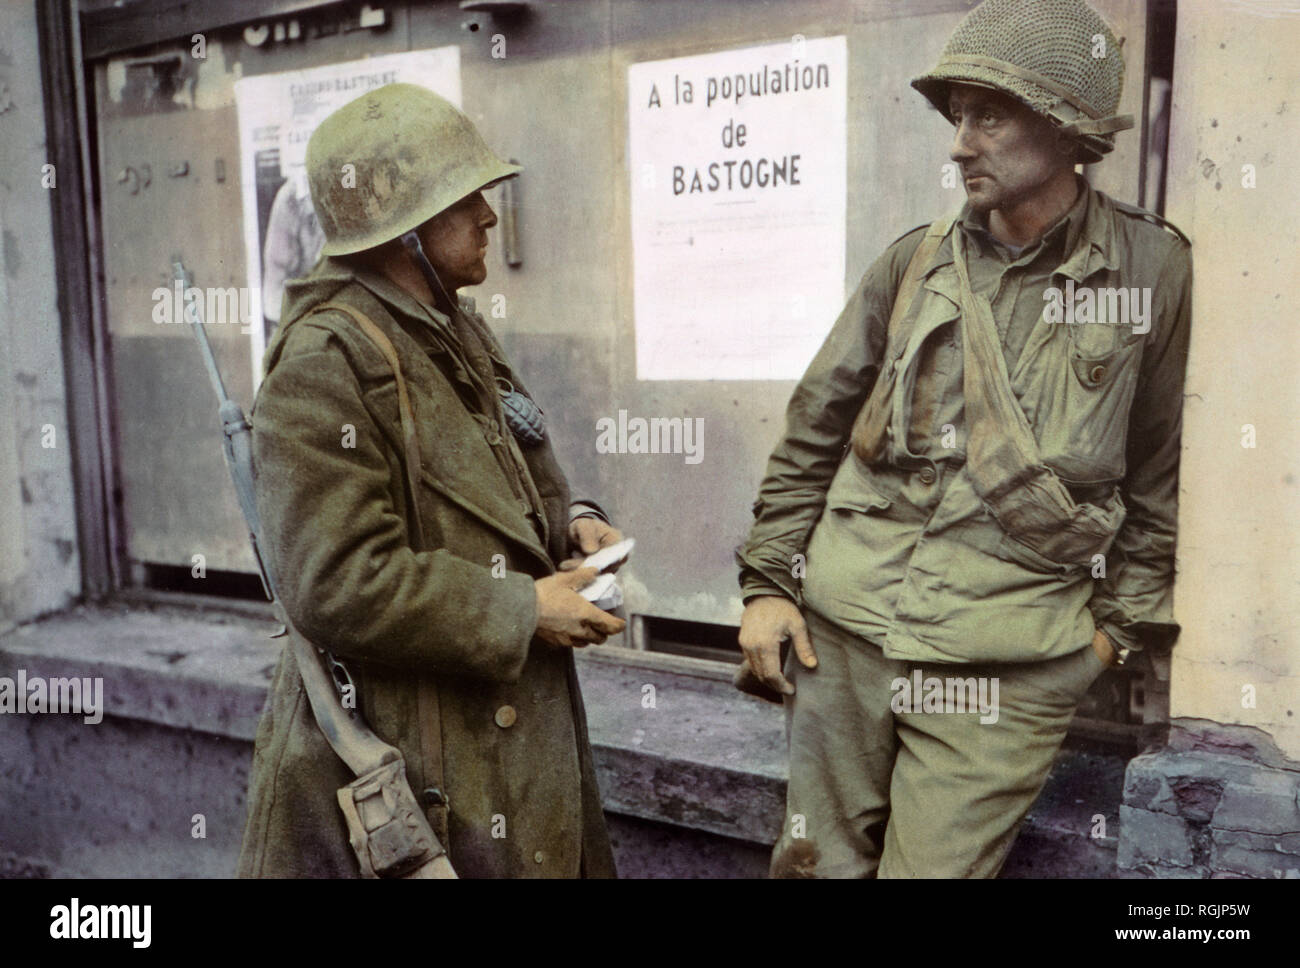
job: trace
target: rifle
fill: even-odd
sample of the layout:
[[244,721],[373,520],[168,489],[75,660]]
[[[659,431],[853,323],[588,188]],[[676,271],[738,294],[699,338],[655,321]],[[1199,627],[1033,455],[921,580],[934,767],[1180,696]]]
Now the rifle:
[[202,299],[188,300],[193,281],[178,255],[173,258],[173,271],[186,297],[184,311],[193,328],[208,375],[218,400],[223,433],[223,453],[245,521],[263,588],[282,627],[272,637],[287,637],[316,721],[329,745],[358,778],[336,792],[363,878],[456,878],[446,852],[421,810],[410,787],[401,751],[376,736],[355,708],[355,688],[351,694],[352,708],[340,701],[339,688],[352,682],[343,665],[307,640],[287,616],[261,551],[261,525],[254,495],[251,426],[240,406],[228,396],[202,320]]

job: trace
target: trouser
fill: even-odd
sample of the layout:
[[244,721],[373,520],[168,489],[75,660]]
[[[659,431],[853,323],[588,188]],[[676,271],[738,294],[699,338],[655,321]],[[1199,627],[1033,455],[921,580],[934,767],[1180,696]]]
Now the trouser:
[[797,691],[785,699],[790,759],[786,821],[772,858],[773,877],[993,877],[1002,868],[1019,826],[1042,787],[1077,706],[1104,666],[1090,644],[1061,658],[1029,663],[941,664],[888,660],[880,647],[809,611],[805,615],[818,661],[816,669],[805,669],[791,650],[784,672]]

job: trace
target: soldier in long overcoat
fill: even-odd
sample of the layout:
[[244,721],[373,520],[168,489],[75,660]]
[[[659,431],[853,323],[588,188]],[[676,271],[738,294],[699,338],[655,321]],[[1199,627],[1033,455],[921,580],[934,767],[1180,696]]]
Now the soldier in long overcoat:
[[[573,503],[536,406],[484,321],[455,291],[484,281],[487,231],[497,221],[481,190],[521,170],[496,158],[465,115],[425,88],[395,83],[363,95],[323,121],[308,144],[311,195],[327,241],[316,269],[287,286],[280,326],[268,350],[252,420],[257,497],[267,558],[285,611],[305,636],[344,664],[352,678],[358,710],[374,732],[403,753],[411,785],[459,876],[612,876],[614,872],[571,649],[622,631],[624,622],[594,607],[577,593],[596,573],[559,565],[621,538],[596,504]],[[335,793],[354,778],[317,728],[291,649],[280,658],[256,741],[247,824],[238,869],[241,876],[357,876],[359,870]],[[396,372],[378,344],[357,324],[357,314],[373,322],[395,349],[414,419],[419,466],[408,475]]]

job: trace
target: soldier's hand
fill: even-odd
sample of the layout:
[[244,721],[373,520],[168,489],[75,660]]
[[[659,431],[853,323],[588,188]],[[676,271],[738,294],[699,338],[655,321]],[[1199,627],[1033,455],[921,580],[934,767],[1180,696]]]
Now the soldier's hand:
[[626,622],[597,608],[578,594],[578,590],[591,583],[598,575],[595,568],[580,568],[555,574],[535,581],[538,609],[538,624],[536,635],[551,644],[569,647],[603,643],[609,635],[617,634],[625,628]]
[[579,561],[603,548],[617,543],[624,539],[621,531],[599,518],[583,517],[572,521],[569,527],[569,536],[571,553],[582,556],[573,558],[560,565],[562,569],[572,561]]
[[1118,657],[1118,652],[1113,645],[1109,637],[1100,629],[1096,629],[1091,645],[1094,651],[1105,666],[1109,667],[1115,663]]
[[737,675],[738,681],[750,676],[780,695],[793,695],[796,689],[781,673],[780,648],[783,641],[789,638],[801,663],[807,668],[816,668],[817,661],[804,619],[796,605],[784,596],[761,596],[751,600],[744,610],[738,640],[746,657]]

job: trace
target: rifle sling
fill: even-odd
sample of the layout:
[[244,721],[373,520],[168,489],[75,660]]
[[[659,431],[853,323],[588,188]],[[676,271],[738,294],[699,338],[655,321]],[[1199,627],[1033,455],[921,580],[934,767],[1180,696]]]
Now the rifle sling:
[[[396,349],[385,332],[364,313],[354,307],[335,301],[328,301],[317,306],[313,312],[336,310],[350,317],[383,355],[392,369],[395,379],[404,451],[403,458],[408,494],[408,504],[413,525],[412,544],[416,551],[423,549],[424,537],[419,511],[418,474],[421,465],[416,420]],[[443,844],[447,843],[448,801],[444,785],[440,708],[437,685],[425,675],[418,678],[417,698],[421,743],[426,774],[424,778],[429,793],[435,796],[434,807],[438,821],[435,832]]]
[[418,551],[423,548],[423,532],[419,511],[418,498],[419,494],[418,477],[421,464],[419,446],[414,413],[396,350],[388,336],[366,315],[357,309],[339,302],[329,301],[319,305],[313,312],[336,310],[344,313],[354,320],[363,333],[367,336],[386,359],[394,373],[398,400],[400,422],[404,448],[403,462],[405,470],[411,519],[414,523],[412,543]]

